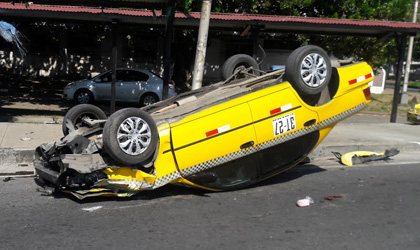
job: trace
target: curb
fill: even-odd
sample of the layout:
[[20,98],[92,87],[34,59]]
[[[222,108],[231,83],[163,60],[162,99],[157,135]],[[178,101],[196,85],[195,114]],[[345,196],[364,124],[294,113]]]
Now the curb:
[[25,175],[34,174],[34,168],[32,162],[33,161],[34,149],[20,149],[4,148],[0,148],[0,176]]
[[395,148],[402,152],[406,153],[413,152],[420,152],[420,144],[416,143],[411,143],[397,144],[376,144],[364,145],[360,144],[352,145],[331,145],[325,146],[319,145],[314,151],[310,153],[309,158],[311,159],[329,157],[333,156],[332,152],[339,152],[343,154],[354,151],[371,151],[381,153],[388,149]]
[[35,149],[22,149],[4,148],[0,148],[0,165],[13,164],[25,163],[32,162]]

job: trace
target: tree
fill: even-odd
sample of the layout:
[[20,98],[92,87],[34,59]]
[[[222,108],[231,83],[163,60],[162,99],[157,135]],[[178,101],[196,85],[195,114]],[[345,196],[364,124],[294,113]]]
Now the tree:
[[[298,16],[355,19],[399,21],[408,21],[412,7],[412,0],[213,0],[213,11],[227,13],[242,13]],[[379,38],[353,37],[324,35],[320,36],[311,35],[307,36],[303,35],[299,35],[300,42],[303,44],[316,44],[322,46],[337,57],[352,56],[367,61],[374,66],[379,66],[385,64],[392,56],[396,54],[396,47],[394,41],[380,41]],[[179,1],[178,9],[182,11],[200,11],[201,1],[194,0]]]

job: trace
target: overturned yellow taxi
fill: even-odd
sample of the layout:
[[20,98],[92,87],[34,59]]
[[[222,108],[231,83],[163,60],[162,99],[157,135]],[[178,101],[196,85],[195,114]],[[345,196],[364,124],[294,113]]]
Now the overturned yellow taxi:
[[133,108],[122,109],[108,117],[97,107],[87,104],[75,106],[66,114],[63,124],[64,137],[56,142],[44,144],[38,147],[35,154],[35,170],[40,180],[57,190],[70,193],[81,199],[90,196],[130,196],[140,191],[155,189],[167,184],[178,183],[215,191],[239,189],[280,173],[298,164],[321,142],[338,122],[364,109],[370,102],[369,82],[374,78],[371,67],[365,63],[352,63],[333,68],[326,52],[317,46],[306,46],[297,49],[290,55],[284,69],[257,76],[240,79],[231,78],[227,81],[194,90],[141,109]]
[[407,121],[416,124],[420,124],[420,104],[415,104],[414,107],[407,112]]

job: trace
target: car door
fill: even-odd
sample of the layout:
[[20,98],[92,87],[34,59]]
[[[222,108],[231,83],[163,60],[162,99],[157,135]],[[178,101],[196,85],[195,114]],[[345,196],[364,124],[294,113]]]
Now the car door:
[[137,102],[139,102],[141,96],[144,92],[146,87],[149,76],[146,74],[137,70],[126,70],[123,75],[124,77],[123,83],[124,84],[120,85],[122,89],[121,98],[122,101]]
[[116,95],[116,100],[126,102],[131,101],[131,97],[128,93],[129,89],[133,88],[133,85],[130,72],[129,70],[117,70],[116,73],[116,89],[115,87]]
[[296,93],[290,88],[286,88],[279,91],[273,92],[259,98],[250,101],[249,103],[254,123],[259,151],[261,171],[261,177],[273,174],[286,168],[294,164],[305,156],[311,151],[317,142],[319,137],[319,133],[315,127],[310,127],[318,122],[318,114],[311,110],[301,102]]
[[[212,188],[222,189],[223,185],[227,188],[233,185],[251,181],[257,177],[258,160],[251,151],[247,151],[250,146],[254,145],[256,138],[250,110],[246,102],[241,104],[229,107],[225,104],[201,112],[194,116],[189,117],[183,121],[171,125],[173,150],[179,170],[183,176],[187,176],[208,170],[212,171],[213,168],[217,168],[216,179],[209,180],[208,184],[200,182],[200,185],[206,186],[217,185]],[[238,163],[239,160],[243,164],[228,164],[234,162]],[[221,185],[224,180],[225,184]],[[251,157],[245,157],[251,155]]]
[[111,95],[111,87],[112,75],[111,71],[108,71],[98,76],[94,79],[94,83],[95,89],[94,87],[95,96],[95,100],[109,100]]

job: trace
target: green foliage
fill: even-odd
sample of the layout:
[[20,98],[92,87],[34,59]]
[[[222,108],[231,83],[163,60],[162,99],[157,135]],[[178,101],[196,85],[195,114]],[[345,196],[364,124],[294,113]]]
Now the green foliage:
[[[412,7],[412,0],[212,0],[212,10],[216,12],[229,13],[242,13],[261,14],[284,15],[290,15],[314,17],[327,17],[336,18],[359,19],[368,19],[387,20],[402,21],[406,20]],[[200,11],[202,0],[184,0],[178,2],[177,8],[181,11]]]
[[[226,13],[242,13],[297,16],[351,19],[377,20],[400,21],[410,21],[413,5],[413,0],[212,0],[212,11]],[[384,65],[388,60],[394,60],[393,55],[397,54],[394,41],[380,41],[376,38],[336,36],[312,36],[298,35],[299,39],[302,44],[316,44],[325,48],[337,57],[350,56],[354,56],[358,59],[367,61],[374,66]],[[178,2],[178,10],[185,11],[200,11],[201,7],[201,0],[186,0]]]

